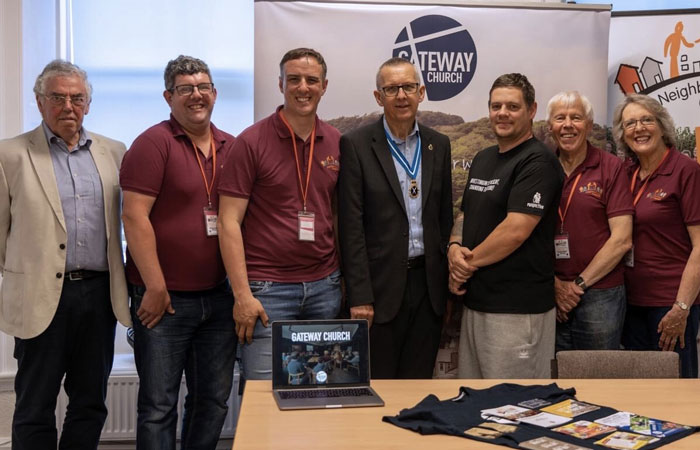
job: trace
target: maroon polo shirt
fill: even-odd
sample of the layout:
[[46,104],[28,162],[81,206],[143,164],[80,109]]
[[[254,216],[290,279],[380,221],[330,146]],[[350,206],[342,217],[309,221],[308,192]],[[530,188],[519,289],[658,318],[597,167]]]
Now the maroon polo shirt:
[[[587,155],[584,161],[565,179],[559,209],[564,213],[571,190],[575,189],[564,222],[564,232],[568,233],[571,259],[557,259],[555,263],[555,272],[558,277],[566,281],[574,280],[588,265],[610,236],[609,219],[620,215],[632,215],[634,211],[632,197],[629,190],[629,181],[622,162],[616,157],[588,143]],[[609,288],[621,285],[624,281],[624,269],[621,261],[615,268],[591,287],[598,289]],[[561,233],[561,220],[558,215],[556,233]],[[574,182],[580,173],[581,177],[574,187]]]
[[[636,205],[633,231],[634,251],[634,268],[626,268],[625,277],[628,294],[628,302],[633,305],[644,306],[670,306],[675,302],[682,274],[692,249],[692,244],[686,227],[700,224],[700,165],[672,148],[668,156],[651,176],[648,184]],[[638,175],[633,194],[636,197],[643,184]],[[629,165],[628,169],[631,178],[638,165]],[[693,301],[698,303],[700,296]]]
[[[300,241],[298,237],[298,214],[302,209],[302,197],[290,132],[278,115],[279,107],[276,112],[243,131],[236,140],[224,169],[219,187],[219,194],[234,197],[248,199],[247,211],[242,226],[242,231],[249,280],[287,282],[303,282],[317,280],[329,275],[339,267],[335,244],[332,208],[339,168],[339,145],[340,133],[333,127],[316,118],[316,136],[307,197],[307,211],[315,213],[315,242]],[[303,182],[305,183],[310,151],[311,137],[305,142],[295,136]]]
[[[155,232],[158,258],[163,272],[168,290],[194,291],[212,288],[224,280],[226,275],[219,248],[218,238],[206,236],[203,211],[207,204],[207,194],[200,167],[196,159],[192,143],[176,120],[171,115],[170,119],[153,126],[138,136],[124,156],[120,171],[120,183],[123,190],[136,192],[156,198],[150,214],[150,220]],[[212,130],[216,148],[217,168],[211,195],[212,208],[218,211],[218,186],[224,165],[234,140],[233,136],[218,129],[212,124]],[[126,276],[130,283],[144,285],[134,262],[127,248]],[[200,150],[199,155],[209,182],[211,183],[213,164],[212,152],[206,159]]]

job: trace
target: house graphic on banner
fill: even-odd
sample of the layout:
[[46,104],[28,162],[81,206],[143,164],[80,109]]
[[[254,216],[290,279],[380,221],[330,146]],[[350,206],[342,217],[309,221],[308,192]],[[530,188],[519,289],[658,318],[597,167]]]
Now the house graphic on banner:
[[640,78],[637,66],[626,64],[620,64],[615,80],[615,84],[617,84],[625,95],[631,93],[638,93],[644,89],[641,78]]
[[647,56],[641,66],[640,72],[645,86],[647,88],[664,81],[661,68],[661,64],[663,63],[653,58]]

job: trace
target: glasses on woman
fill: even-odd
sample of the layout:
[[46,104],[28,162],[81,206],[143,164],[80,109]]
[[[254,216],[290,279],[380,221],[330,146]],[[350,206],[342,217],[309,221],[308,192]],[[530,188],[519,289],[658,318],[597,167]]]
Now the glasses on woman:
[[646,116],[639,119],[632,119],[622,122],[623,129],[627,130],[631,130],[635,128],[639,122],[644,127],[651,127],[656,125],[656,119],[651,116]]

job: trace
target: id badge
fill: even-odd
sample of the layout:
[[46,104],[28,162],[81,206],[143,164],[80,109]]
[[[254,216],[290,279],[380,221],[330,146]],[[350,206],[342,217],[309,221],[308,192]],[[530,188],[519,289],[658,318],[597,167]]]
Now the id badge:
[[623,259],[624,261],[624,265],[627,267],[633,268],[634,266],[634,246],[624,255]]
[[217,236],[218,234],[217,225],[217,221],[218,215],[216,211],[207,207],[203,209],[206,234],[208,237]]
[[298,211],[298,233],[300,241],[315,241],[315,217],[314,213],[305,211]]
[[555,259],[570,259],[570,253],[569,246],[568,233],[561,233],[555,235],[554,241],[555,251]]

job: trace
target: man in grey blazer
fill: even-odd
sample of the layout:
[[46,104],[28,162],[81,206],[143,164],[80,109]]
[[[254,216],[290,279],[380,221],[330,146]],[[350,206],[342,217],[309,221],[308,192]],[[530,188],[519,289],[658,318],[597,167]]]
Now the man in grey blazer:
[[365,318],[370,322],[371,368],[373,378],[428,378],[432,376],[447,298],[447,279],[446,245],[452,225],[451,164],[450,142],[447,137],[416,122],[417,109],[425,94],[417,69],[408,60],[393,58],[383,63],[377,73],[375,99],[384,110],[383,119],[342,136],[340,143],[341,162],[338,186],[339,206],[339,238],[341,250],[342,271],[345,278],[346,299],[352,318]]
[[37,103],[42,116],[42,124],[30,132],[0,142],[0,268],[2,272],[0,291],[0,330],[15,337],[15,356],[18,366],[15,384],[16,401],[12,427],[12,449],[57,449],[57,433],[54,412],[62,378],[69,403],[59,445],[60,449],[96,449],[107,412],[104,401],[113,359],[116,319],[128,326],[130,322],[121,246],[119,168],[125,149],[124,144],[87,131],[82,126],[84,115],[89,112],[91,87],[83,70],[68,62],[56,60],[48,64],[37,78],[34,88]]

